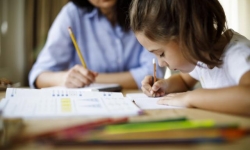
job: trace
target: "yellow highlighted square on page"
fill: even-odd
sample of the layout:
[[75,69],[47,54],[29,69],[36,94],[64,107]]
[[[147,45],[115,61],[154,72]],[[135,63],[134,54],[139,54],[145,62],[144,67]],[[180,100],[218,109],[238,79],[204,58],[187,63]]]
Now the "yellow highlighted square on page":
[[62,98],[61,101],[61,111],[64,112],[71,112],[72,110],[71,100],[68,98]]

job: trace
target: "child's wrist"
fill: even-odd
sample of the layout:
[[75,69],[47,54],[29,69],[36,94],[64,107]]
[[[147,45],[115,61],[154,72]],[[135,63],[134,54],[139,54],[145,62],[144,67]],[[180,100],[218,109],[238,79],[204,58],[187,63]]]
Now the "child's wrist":
[[194,92],[192,91],[188,91],[185,98],[185,102],[187,107],[196,107],[193,105],[194,95],[193,97]]

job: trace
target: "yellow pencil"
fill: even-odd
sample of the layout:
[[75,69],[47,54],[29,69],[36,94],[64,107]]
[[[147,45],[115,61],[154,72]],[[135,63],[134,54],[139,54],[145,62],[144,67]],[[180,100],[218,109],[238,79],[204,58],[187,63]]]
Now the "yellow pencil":
[[83,67],[87,68],[86,64],[83,57],[81,52],[75,39],[75,37],[71,29],[71,27],[69,27],[68,30],[74,45],[78,55],[83,66]]
[[[153,71],[152,82],[152,87],[153,85],[156,81],[157,80],[156,77],[156,63],[154,58],[152,62],[153,62],[153,67],[154,67]],[[155,97],[156,96],[155,93],[151,96]]]
[[154,58],[153,60],[154,72],[154,82],[153,83],[157,82],[156,81],[156,63]]

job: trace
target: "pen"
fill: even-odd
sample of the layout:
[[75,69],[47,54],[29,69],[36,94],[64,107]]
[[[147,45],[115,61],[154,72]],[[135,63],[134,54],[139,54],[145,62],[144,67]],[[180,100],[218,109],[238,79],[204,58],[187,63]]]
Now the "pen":
[[[152,87],[156,81],[156,63],[154,57],[153,59],[153,72],[152,83]],[[155,93],[151,96],[155,97]]]
[[68,27],[68,30],[73,43],[77,52],[78,56],[79,57],[81,62],[83,66],[83,67],[87,68],[86,64],[83,57],[81,52],[78,46],[74,35],[72,31],[71,27]]

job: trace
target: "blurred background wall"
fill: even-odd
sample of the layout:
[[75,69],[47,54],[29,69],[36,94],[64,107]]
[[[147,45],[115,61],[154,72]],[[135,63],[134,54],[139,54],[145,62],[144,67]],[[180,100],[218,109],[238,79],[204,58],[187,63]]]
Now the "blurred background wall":
[[228,27],[233,29],[243,35],[249,39],[250,39],[250,16],[249,18],[250,10],[250,0],[219,0],[223,7],[225,11],[227,19],[228,25]]
[[[37,55],[40,51],[43,46],[47,36],[47,33],[53,21],[58,13],[61,9],[69,0],[0,0],[0,78],[4,77],[9,79],[15,82],[20,82],[22,86],[28,86],[28,74],[35,60]],[[219,0],[223,6],[225,10],[227,16],[228,22],[228,26],[238,32],[250,39],[250,16],[249,18],[250,10],[250,0]],[[166,78],[170,76],[171,72],[167,69]]]
[[7,78],[14,82],[20,82],[22,86],[28,86],[28,74],[35,60],[37,55],[43,46],[47,36],[47,33],[53,21],[61,9],[69,0],[0,0],[0,65],[0,78]]

